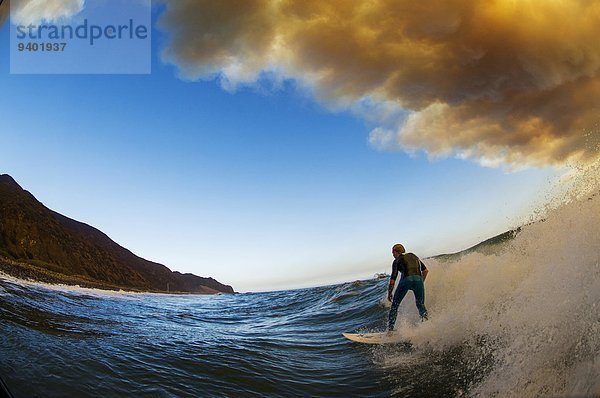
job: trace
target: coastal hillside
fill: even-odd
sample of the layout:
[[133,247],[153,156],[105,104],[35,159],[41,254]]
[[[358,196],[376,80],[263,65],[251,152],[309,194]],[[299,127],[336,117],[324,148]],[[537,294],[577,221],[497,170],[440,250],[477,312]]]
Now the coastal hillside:
[[437,255],[430,257],[442,261],[449,262],[459,261],[464,256],[473,253],[479,253],[485,255],[497,255],[501,254],[505,247],[505,243],[512,241],[521,231],[521,227],[505,232],[483,241],[467,249],[454,253]]
[[14,276],[54,283],[76,284],[84,286],[113,289],[129,289],[143,291],[200,293],[204,294],[225,293],[234,293],[233,288],[213,279],[175,272],[163,265],[140,258],[111,240],[107,235],[97,229],[48,209],[31,194],[23,189],[11,176],[5,174],[0,176],[0,270]]

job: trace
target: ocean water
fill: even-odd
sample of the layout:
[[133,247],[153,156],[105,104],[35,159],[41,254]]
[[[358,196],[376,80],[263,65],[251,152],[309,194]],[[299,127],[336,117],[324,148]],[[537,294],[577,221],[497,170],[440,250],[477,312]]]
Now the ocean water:
[[387,312],[384,297],[387,283],[385,279],[352,282],[338,285],[289,291],[211,296],[187,296],[117,293],[19,282],[5,276],[0,278],[0,374],[15,397],[309,397],[541,397],[600,397],[600,200],[595,185],[545,212],[543,220],[524,226],[519,234],[495,255],[472,253],[450,263],[433,259],[425,260],[430,270],[426,285],[426,301],[431,317],[428,322],[420,323],[411,292],[401,305],[397,327],[406,337],[406,343],[386,346],[366,346],[346,341],[340,334],[345,331],[371,331],[384,329]]

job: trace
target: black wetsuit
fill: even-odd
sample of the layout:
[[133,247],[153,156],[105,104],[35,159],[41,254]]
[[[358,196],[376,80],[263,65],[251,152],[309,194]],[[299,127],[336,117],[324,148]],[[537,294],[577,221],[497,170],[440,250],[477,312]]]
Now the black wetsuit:
[[427,268],[419,258],[412,253],[399,255],[394,261],[392,265],[392,274],[389,280],[396,280],[398,273],[401,273],[401,278],[393,298],[391,307],[388,318],[388,329],[392,330],[395,324],[399,305],[408,291],[412,290],[415,296],[415,300],[417,308],[422,319],[427,319],[427,310],[424,303],[425,297],[425,293],[422,274]]

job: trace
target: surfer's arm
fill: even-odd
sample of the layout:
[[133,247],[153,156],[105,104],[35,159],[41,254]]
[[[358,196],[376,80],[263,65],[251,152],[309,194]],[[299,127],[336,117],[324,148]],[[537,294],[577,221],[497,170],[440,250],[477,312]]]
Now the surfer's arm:
[[389,283],[388,290],[388,300],[391,301],[392,301],[392,296],[393,290],[395,283],[395,278],[391,278]]
[[392,264],[392,271],[388,288],[388,300],[392,302],[392,295],[395,284],[396,279],[398,275],[398,270],[397,261],[395,260]]
[[429,272],[427,268],[423,262],[419,260],[421,265],[421,271],[423,280],[424,282],[426,278],[428,273]]

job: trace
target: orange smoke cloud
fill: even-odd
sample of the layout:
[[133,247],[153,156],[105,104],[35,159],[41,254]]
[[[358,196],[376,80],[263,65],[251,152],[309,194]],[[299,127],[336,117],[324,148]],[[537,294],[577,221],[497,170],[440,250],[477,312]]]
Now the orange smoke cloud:
[[286,0],[163,0],[167,6],[159,25],[171,35],[162,57],[179,67],[181,74],[187,79],[207,79],[219,76],[226,85],[253,84],[266,73],[278,78],[293,79],[312,89],[318,99],[328,104],[351,107],[361,101],[392,104],[410,115],[393,125],[382,125],[371,133],[370,140],[375,146],[424,150],[431,156],[456,156],[476,159],[485,164],[558,164],[573,160],[587,160],[597,156],[600,95],[600,3],[586,0],[501,0],[480,2],[469,0],[433,0],[423,3],[405,0],[335,1],[307,0],[298,1]]

